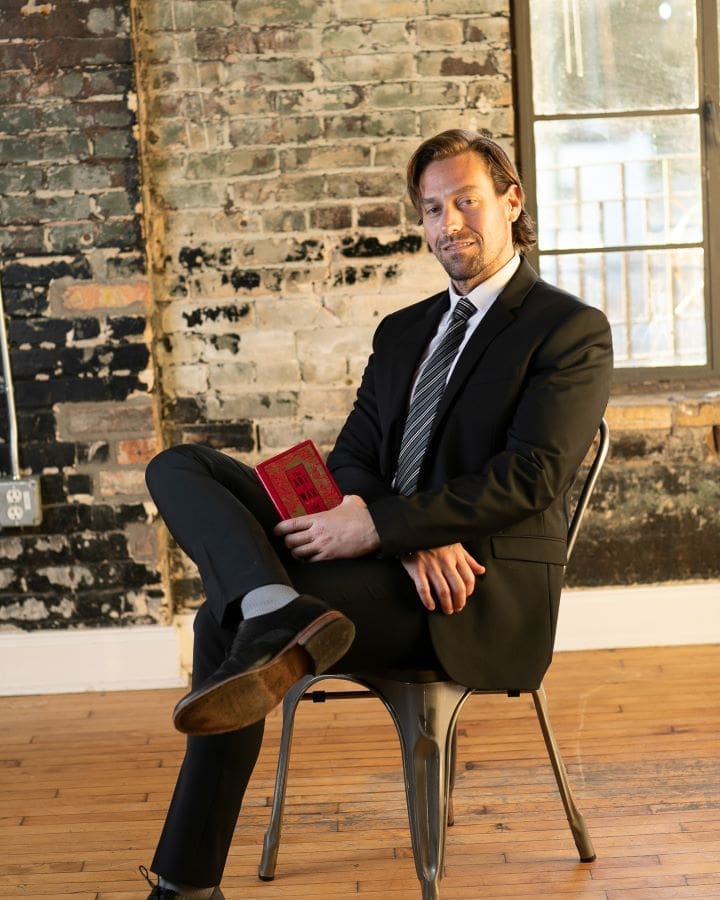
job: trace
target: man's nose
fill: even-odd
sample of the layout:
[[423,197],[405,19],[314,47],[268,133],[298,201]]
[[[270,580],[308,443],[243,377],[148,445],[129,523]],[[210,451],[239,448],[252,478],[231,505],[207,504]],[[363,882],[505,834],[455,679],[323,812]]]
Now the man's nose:
[[443,234],[451,235],[458,232],[462,227],[462,217],[458,209],[452,205],[448,205],[443,212],[441,224],[441,230]]

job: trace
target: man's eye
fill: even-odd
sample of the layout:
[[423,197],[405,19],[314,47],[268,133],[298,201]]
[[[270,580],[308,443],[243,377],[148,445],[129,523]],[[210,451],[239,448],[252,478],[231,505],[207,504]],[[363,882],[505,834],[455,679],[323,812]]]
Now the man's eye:
[[440,211],[439,207],[434,206],[425,209],[425,215],[429,216],[433,216],[437,215]]

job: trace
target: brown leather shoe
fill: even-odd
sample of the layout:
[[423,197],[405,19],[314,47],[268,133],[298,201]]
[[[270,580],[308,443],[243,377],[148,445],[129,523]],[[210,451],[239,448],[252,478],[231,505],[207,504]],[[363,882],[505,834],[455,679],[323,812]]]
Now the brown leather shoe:
[[242,621],[225,661],[211,677],[180,700],[173,713],[174,726],[181,732],[194,735],[218,734],[236,730],[261,720],[278,704],[296,681],[308,674],[319,674],[327,670],[344,655],[354,639],[355,627],[345,615],[312,596],[301,595],[279,610]]

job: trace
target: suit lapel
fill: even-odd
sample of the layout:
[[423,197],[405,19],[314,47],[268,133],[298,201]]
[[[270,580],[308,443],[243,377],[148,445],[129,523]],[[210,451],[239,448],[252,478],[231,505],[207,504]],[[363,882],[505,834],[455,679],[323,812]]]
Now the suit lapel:
[[414,379],[420,358],[436,331],[442,316],[448,307],[449,301],[448,291],[444,291],[433,298],[422,316],[407,328],[395,345],[391,367],[391,377],[387,395],[388,407],[392,416],[400,416],[404,419],[411,385]]
[[387,432],[385,468],[389,478],[394,473],[402,436],[411,386],[413,382],[418,364],[423,352],[437,330],[441,318],[449,304],[449,291],[444,291],[431,299],[423,313],[418,319],[405,329],[401,338],[396,341],[389,370],[389,381],[383,380],[384,397],[378,397],[378,406],[386,413],[381,415],[384,419]]
[[464,384],[467,378],[479,363],[488,347],[514,320],[518,310],[529,291],[538,280],[538,276],[523,257],[521,263],[513,277],[495,301],[472,335],[456,364],[440,402],[434,421],[430,441],[440,425],[446,412],[451,406],[458,392]]

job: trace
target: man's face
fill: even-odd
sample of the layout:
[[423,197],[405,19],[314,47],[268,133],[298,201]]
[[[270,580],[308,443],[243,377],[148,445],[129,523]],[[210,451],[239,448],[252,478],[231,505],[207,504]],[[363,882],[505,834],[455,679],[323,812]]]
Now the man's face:
[[471,150],[451,158],[430,163],[423,172],[419,181],[422,220],[426,238],[432,250],[460,293],[465,294],[499,270],[515,254],[512,239],[512,224],[521,213],[521,201],[518,186],[512,185],[505,194],[498,197],[485,160]]

